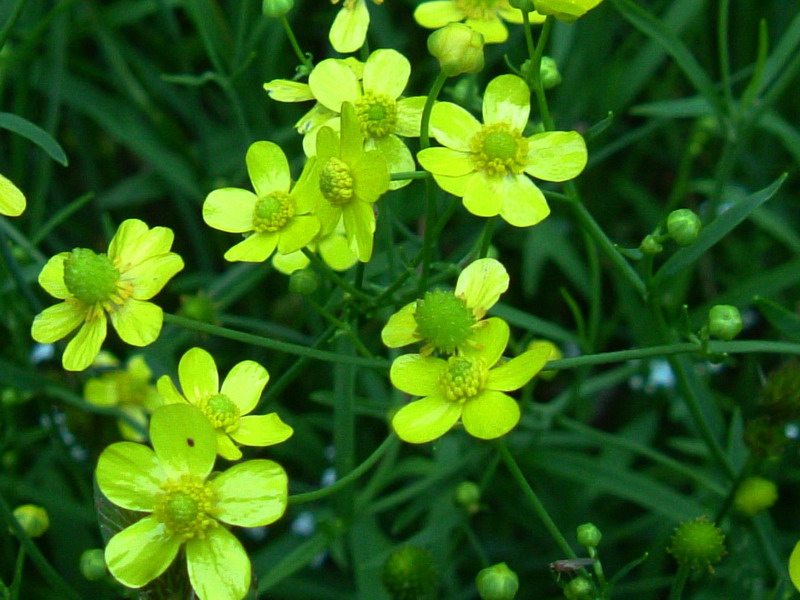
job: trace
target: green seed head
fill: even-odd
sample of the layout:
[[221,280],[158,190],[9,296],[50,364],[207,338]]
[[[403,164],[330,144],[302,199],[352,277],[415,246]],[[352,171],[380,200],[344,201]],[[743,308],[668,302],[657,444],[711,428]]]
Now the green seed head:
[[353,198],[355,194],[354,187],[354,179],[348,164],[336,157],[330,157],[320,171],[319,180],[320,191],[325,199],[335,206],[342,206],[350,202]]
[[451,291],[435,290],[424,295],[422,299],[417,301],[414,315],[417,325],[417,334],[437,351],[450,354],[454,353],[457,347],[466,342],[472,334],[472,327],[475,323],[475,318],[463,299],[455,296]]
[[107,300],[115,290],[119,277],[119,272],[106,254],[95,254],[92,250],[81,248],[75,248],[64,262],[64,281],[67,288],[76,298],[89,304],[100,302]]
[[679,564],[686,565],[695,570],[705,569],[713,573],[713,565],[719,562],[726,553],[724,533],[714,524],[703,516],[694,520],[681,523],[676,529],[667,551],[673,555]]
[[438,585],[438,573],[431,552],[427,549],[416,546],[405,546],[393,552],[384,563],[382,574],[382,583],[392,600],[430,600],[436,596]]

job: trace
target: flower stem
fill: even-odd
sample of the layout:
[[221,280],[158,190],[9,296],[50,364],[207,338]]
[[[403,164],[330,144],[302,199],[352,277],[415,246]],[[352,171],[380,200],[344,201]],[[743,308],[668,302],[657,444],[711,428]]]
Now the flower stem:
[[669,600],[681,600],[684,588],[690,572],[690,567],[685,564],[679,566],[678,571],[673,581],[669,596]]
[[285,32],[294,52],[298,59],[309,72],[313,69],[313,65],[310,60],[302,51],[290,25],[286,17],[286,16],[281,17],[281,22]]
[[479,259],[486,257],[492,240],[493,232],[496,226],[498,216],[494,216],[487,219],[485,223],[481,239],[478,255]]
[[335,316],[323,306],[313,300],[310,296],[306,296],[305,299],[307,303],[332,325],[343,332],[351,341],[360,354],[367,358],[375,358],[372,354],[366,347],[357,335],[349,325],[339,319]]
[[348,282],[341,277],[328,265],[313,252],[306,248],[301,248],[304,254],[321,272],[321,273],[333,283],[360,301],[370,301],[371,297]]

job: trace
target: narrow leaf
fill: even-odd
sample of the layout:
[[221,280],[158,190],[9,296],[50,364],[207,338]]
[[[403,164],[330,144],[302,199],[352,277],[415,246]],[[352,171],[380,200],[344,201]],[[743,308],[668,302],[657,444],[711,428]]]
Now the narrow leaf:
[[789,338],[796,341],[800,341],[800,315],[790,311],[778,304],[765,298],[757,297],[754,300],[760,311],[769,322],[784,335]]
[[57,141],[41,128],[27,120],[14,114],[4,112],[0,114],[0,128],[4,128],[25,138],[37,145],[49,155],[54,160],[63,166],[68,166],[68,160],[64,151]]

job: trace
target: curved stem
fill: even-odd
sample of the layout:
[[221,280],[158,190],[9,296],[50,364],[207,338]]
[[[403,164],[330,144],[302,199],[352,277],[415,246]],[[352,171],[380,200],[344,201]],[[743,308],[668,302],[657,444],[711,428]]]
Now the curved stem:
[[313,69],[313,65],[310,60],[302,51],[290,25],[286,17],[286,16],[281,17],[281,22],[290,44],[298,59],[309,72]]
[[318,257],[315,253],[304,247],[302,251],[307,258],[320,270],[324,277],[330,280],[332,283],[359,300],[364,301],[371,301],[371,297],[367,294],[358,289],[338,275],[330,266]]

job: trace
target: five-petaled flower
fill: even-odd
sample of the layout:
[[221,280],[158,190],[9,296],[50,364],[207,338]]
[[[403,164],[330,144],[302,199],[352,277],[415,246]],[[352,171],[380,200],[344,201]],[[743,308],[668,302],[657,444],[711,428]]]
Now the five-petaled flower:
[[74,371],[85,370],[98,354],[107,332],[107,315],[122,340],[134,346],[144,346],[153,342],[159,335],[163,321],[163,309],[147,300],[155,296],[184,265],[180,256],[170,251],[174,235],[171,229],[164,227],[150,228],[139,219],[128,219],[122,223],[111,241],[107,254],[97,254],[90,249],[79,248],[53,256],[43,268],[38,279],[40,284],[49,294],[64,301],[46,309],[35,317],[31,332],[33,338],[39,343],[52,343],[63,338],[80,326],[77,335],[68,343],[61,362],[65,369]]
[[249,415],[256,407],[262,392],[269,379],[268,371],[258,363],[248,360],[236,364],[225,378],[220,389],[217,366],[212,356],[202,348],[192,348],[183,355],[179,363],[178,376],[183,394],[178,391],[168,374],[163,376],[157,382],[158,390],[167,404],[177,403],[194,405],[205,415],[216,431],[217,451],[221,456],[229,460],[239,460],[243,454],[236,444],[259,447],[274,445],[283,442],[293,434],[292,428],[281,420],[277,413],[262,415]]
[[552,182],[566,181],[579,175],[587,163],[587,150],[582,136],[576,132],[551,131],[524,137],[523,132],[527,124],[530,110],[530,91],[525,82],[515,75],[500,75],[487,85],[483,105],[484,125],[463,108],[448,102],[437,103],[432,110],[431,127],[433,134],[444,146],[422,149],[416,156],[423,168],[432,173],[439,186],[446,191],[462,198],[466,209],[476,216],[491,217],[499,214],[511,225],[522,227],[533,225],[547,217],[550,211],[543,194],[528,176]]
[[509,338],[509,326],[500,318],[490,318],[474,335],[474,345],[464,347],[459,354],[446,359],[418,354],[408,354],[398,357],[392,364],[390,378],[395,387],[406,393],[424,397],[404,406],[393,417],[392,424],[399,437],[408,443],[424,443],[437,439],[448,431],[460,420],[469,434],[480,439],[493,439],[503,436],[516,426],[520,418],[519,404],[504,392],[520,389],[547,363],[549,349],[534,348],[506,362],[500,362]]
[[[474,30],[482,34],[486,43],[503,43],[508,37],[508,30],[503,21],[507,21],[514,24],[524,23],[521,11],[510,6],[508,0],[435,0],[420,3],[415,10],[414,17],[418,24],[425,28],[438,29],[452,22],[459,22],[463,21]],[[546,18],[534,11],[530,11],[529,16],[530,23],[542,23]]]
[[210,478],[216,455],[216,434],[206,418],[194,407],[184,404],[159,407],[153,415],[150,426],[150,437],[153,448],[132,442],[119,442],[107,447],[99,457],[96,474],[99,489],[113,503],[127,510],[147,513],[141,519],[113,536],[106,547],[105,557],[110,573],[124,585],[133,588],[141,588],[162,574],[184,547],[189,579],[196,595],[202,600],[242,600],[252,583],[250,559],[241,544],[225,525],[252,527],[268,525],[282,516],[287,506],[288,480],[284,468],[270,460],[246,461]]
[[0,215],[10,216],[15,217],[21,215],[24,211],[26,207],[26,198],[16,185],[0,173]]

